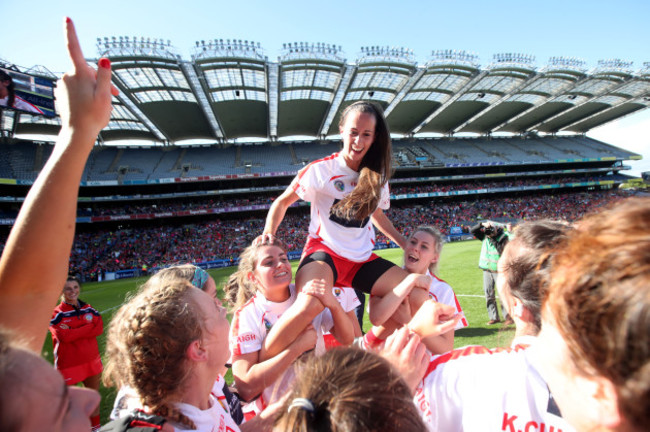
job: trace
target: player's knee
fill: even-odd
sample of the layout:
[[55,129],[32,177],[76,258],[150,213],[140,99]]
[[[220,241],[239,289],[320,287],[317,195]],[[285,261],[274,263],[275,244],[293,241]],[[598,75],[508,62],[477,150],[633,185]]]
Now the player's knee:
[[414,289],[409,293],[408,298],[412,313],[415,313],[421,306],[429,297],[428,292],[424,290],[420,289]]

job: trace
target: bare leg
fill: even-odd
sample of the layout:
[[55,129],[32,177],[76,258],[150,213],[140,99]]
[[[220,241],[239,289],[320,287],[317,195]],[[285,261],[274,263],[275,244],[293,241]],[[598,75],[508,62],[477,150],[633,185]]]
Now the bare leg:
[[[398,285],[409,273],[400,267],[394,266],[384,273],[375,283],[372,288],[372,294],[381,297],[385,296],[388,292]],[[428,293],[422,289],[413,289],[409,295],[408,299],[412,313],[415,313],[428,298]],[[399,322],[398,318],[396,321]]]
[[[316,298],[312,296],[303,294],[298,296],[296,301],[282,316],[267,335],[260,353],[260,362],[273,357],[285,349],[312,321],[324,308],[321,302]],[[324,279],[329,287],[333,288],[333,274],[329,265],[321,261],[313,261],[300,268],[296,274],[296,286],[299,293],[306,283],[312,280],[319,279]]]
[[[372,294],[382,297],[399,284],[408,275],[408,271],[396,266],[390,269],[381,276],[375,283],[372,288]],[[385,339],[398,328],[405,324],[408,320],[404,321],[403,316],[403,304],[395,313],[392,318],[387,321],[380,326],[374,327],[373,332],[379,339]],[[428,298],[428,291],[418,288],[411,291],[406,300],[410,309],[410,315],[412,316]]]
[[[83,382],[84,386],[87,388],[93,389],[99,392],[100,384],[100,380],[101,374],[99,374],[86,378]],[[95,416],[99,415],[100,411],[99,410],[99,404],[98,404],[95,410],[91,415],[91,416]]]

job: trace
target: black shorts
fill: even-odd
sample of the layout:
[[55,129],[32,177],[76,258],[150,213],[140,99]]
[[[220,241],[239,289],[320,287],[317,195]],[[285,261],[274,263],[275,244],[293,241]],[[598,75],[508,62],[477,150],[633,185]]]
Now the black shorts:
[[334,286],[341,287],[351,287],[370,294],[373,286],[378,279],[391,268],[396,265],[392,262],[373,254],[368,261],[359,263],[348,260],[339,256],[332,252],[320,250],[308,255],[301,260],[298,270],[307,264],[316,261],[321,261],[326,263],[331,269],[333,274]]

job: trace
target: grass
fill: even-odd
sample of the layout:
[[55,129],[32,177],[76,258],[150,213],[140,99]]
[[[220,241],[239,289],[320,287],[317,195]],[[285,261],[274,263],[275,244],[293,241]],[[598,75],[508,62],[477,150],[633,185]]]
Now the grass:
[[[485,325],[488,319],[482,285],[482,272],[477,266],[480,249],[480,241],[472,241],[452,243],[445,245],[439,265],[438,276],[446,281],[454,288],[469,323],[468,327],[456,332],[455,347],[475,344],[492,347],[509,345],[514,335],[514,328],[503,328]],[[82,288],[81,298],[102,313],[105,329],[108,327],[114,313],[123,302],[128,293],[133,291],[144,282],[146,278],[134,278],[96,283],[87,283]],[[102,397],[100,410],[103,423],[107,421],[116,391],[102,386],[100,390]],[[212,269],[208,271],[215,280],[217,287],[221,287],[235,268]],[[391,249],[377,252],[379,255],[401,265],[402,255],[401,249]],[[53,362],[51,337],[48,335],[42,354],[48,361]],[[105,334],[98,338],[100,352],[104,353],[105,341]],[[371,327],[366,314],[364,318],[364,331]],[[293,261],[292,266],[294,275],[299,261]],[[227,376],[229,383],[231,378]]]

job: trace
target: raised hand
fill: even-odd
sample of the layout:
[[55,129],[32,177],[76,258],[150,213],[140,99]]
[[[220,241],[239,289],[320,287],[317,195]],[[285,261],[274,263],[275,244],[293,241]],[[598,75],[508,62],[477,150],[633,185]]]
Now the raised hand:
[[391,363],[402,375],[410,389],[414,391],[418,384],[424,376],[429,362],[429,354],[425,346],[420,340],[417,334],[411,333],[406,327],[402,327],[389,336],[379,354]]
[[462,316],[461,314],[456,314],[456,309],[452,306],[436,302],[430,299],[424,302],[407,325],[411,331],[418,334],[423,339],[428,337],[441,335],[454,329]]
[[338,302],[332,291],[332,287],[329,287],[324,279],[316,279],[310,281],[306,283],[301,292],[312,296],[317,298],[322,303],[324,307],[331,309],[338,305]]
[[[79,43],[74,25],[70,18],[66,18],[65,27],[66,41],[69,55],[73,65],[72,70],[63,75],[56,89],[57,103],[62,122],[63,128],[75,133],[80,132],[95,137],[108,124],[112,108],[111,103],[111,95],[117,95],[117,91],[111,84],[111,68],[110,61],[104,57],[98,61],[99,68],[96,72],[85,60]],[[84,141],[86,145],[90,144],[88,151],[92,148],[93,141]]]

